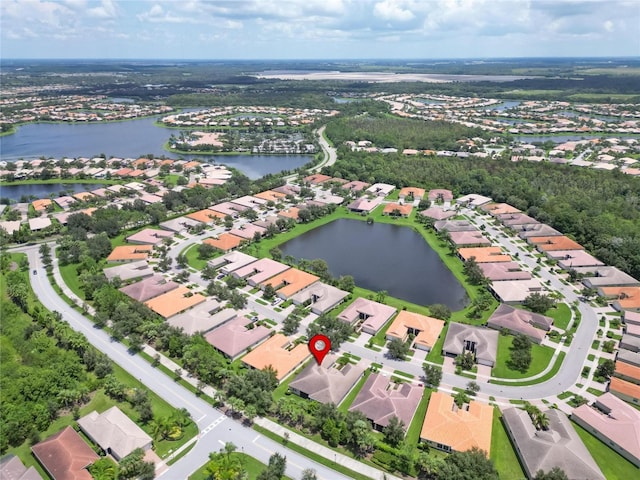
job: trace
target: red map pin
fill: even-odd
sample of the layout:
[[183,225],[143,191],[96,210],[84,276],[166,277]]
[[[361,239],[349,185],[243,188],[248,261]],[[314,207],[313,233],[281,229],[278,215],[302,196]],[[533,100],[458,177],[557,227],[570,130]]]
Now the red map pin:
[[317,334],[312,337],[308,343],[309,349],[319,365],[320,365],[327,354],[331,348],[331,343],[330,339],[326,336],[321,334]]

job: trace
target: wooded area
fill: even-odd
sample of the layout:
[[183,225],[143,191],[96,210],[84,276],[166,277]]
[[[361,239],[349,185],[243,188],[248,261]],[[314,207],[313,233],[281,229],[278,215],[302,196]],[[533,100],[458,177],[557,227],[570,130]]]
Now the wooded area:
[[324,169],[323,173],[347,179],[359,179],[370,183],[379,182],[394,184],[399,187],[418,186],[428,189],[450,188],[456,196],[473,193],[491,196],[495,202],[507,202],[543,222],[572,237],[606,264],[618,267],[636,278],[640,278],[640,181],[617,171],[609,172],[545,163],[522,162],[516,163],[500,160],[475,160],[429,157],[413,157],[353,152],[342,156],[337,163]]

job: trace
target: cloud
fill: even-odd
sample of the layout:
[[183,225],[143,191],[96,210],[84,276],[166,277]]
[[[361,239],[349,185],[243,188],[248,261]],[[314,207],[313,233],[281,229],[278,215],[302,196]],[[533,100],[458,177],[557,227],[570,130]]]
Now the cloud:
[[401,0],[383,0],[382,2],[376,3],[373,10],[373,14],[377,17],[386,20],[397,22],[403,22],[411,20],[415,17],[414,13],[405,6]]
[[88,16],[91,17],[103,19],[112,19],[118,17],[118,10],[113,0],[102,0],[101,5],[96,7],[90,8],[87,11]]

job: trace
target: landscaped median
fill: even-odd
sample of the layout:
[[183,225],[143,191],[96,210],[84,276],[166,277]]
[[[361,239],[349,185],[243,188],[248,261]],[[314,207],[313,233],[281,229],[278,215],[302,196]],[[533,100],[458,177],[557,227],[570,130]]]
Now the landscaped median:
[[526,386],[533,385],[544,382],[552,378],[557,374],[561,367],[565,356],[565,352],[561,351],[557,356],[552,368],[545,374],[537,378],[530,380],[523,379],[522,381],[518,380],[508,381],[493,378],[489,380],[489,383],[500,385],[505,385],[517,387],[522,386]]

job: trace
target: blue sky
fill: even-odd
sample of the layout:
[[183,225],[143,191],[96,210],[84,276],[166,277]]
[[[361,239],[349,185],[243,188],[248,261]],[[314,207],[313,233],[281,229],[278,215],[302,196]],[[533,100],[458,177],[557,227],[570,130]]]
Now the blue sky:
[[173,0],[0,0],[0,57],[5,58],[84,58],[283,59],[541,57],[552,56],[640,56],[640,0]]

